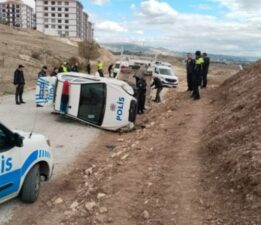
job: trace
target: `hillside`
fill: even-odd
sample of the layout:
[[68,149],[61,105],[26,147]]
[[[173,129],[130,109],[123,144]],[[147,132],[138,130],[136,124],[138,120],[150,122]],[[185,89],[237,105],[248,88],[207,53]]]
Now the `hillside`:
[[[13,73],[19,64],[23,64],[25,67],[25,77],[27,85],[25,86],[28,88],[34,86],[36,75],[43,65],[47,65],[51,70],[54,66],[58,66],[62,62],[66,61],[72,57],[78,57],[78,47],[77,43],[66,39],[61,39],[48,36],[33,30],[24,30],[12,29],[4,25],[0,25],[0,95],[3,94],[13,93],[14,90],[12,82],[13,77]],[[115,58],[106,50],[102,48],[100,49],[101,55],[101,59],[106,63],[108,63]],[[91,62],[95,65],[95,62]]]
[[244,218],[248,221],[259,221],[260,217],[261,203],[261,136],[261,90],[260,86],[261,82],[261,60],[225,81],[215,94],[213,102],[216,107],[216,111],[213,116],[213,120],[204,131],[206,144],[204,148],[206,156],[205,158],[210,168],[211,173],[210,177],[215,177],[218,181],[217,188],[218,192],[225,194],[224,201],[228,207],[225,207],[229,216],[234,212],[234,222],[237,215],[240,220],[232,224],[249,224],[244,222]]

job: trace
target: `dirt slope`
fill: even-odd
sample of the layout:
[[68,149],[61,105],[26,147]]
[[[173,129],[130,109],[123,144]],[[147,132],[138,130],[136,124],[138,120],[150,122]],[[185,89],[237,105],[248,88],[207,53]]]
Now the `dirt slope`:
[[[14,71],[20,63],[25,66],[25,77],[27,85],[25,86],[28,88],[34,87],[36,75],[40,70],[43,65],[47,65],[51,69],[55,66],[59,65],[62,62],[67,61],[72,57],[78,57],[78,43],[67,39],[61,39],[48,36],[34,30],[18,29],[12,29],[6,26],[0,24],[0,94],[6,94],[13,93],[13,87],[12,83]],[[112,54],[101,47],[100,51],[101,55],[100,59],[108,64],[115,60]],[[92,61],[93,64],[95,68],[96,61]]]
[[225,81],[218,91],[213,97],[213,102],[217,109],[212,118],[212,121],[205,131],[205,139],[206,145],[204,149],[205,157],[211,169],[211,177],[216,177],[218,182],[217,185],[219,192],[224,194],[223,201],[230,205],[227,214],[234,212],[229,224],[251,224],[246,222],[251,220],[253,224],[260,224],[261,218],[261,62],[254,64]]

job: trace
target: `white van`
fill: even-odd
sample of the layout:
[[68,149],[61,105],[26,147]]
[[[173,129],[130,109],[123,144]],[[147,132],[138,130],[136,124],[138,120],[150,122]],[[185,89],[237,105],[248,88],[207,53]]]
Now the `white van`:
[[172,68],[168,66],[164,65],[155,65],[153,68],[153,77],[158,77],[161,81],[164,86],[169,87],[177,87],[179,83],[179,79],[178,78],[175,74]]
[[[103,129],[115,131],[123,129],[132,129],[136,118],[137,102],[133,96],[134,94],[133,88],[126,83],[122,81],[109,78],[99,78],[94,76],[71,72],[58,74],[55,89],[55,103],[54,108],[56,112],[63,114],[94,126],[103,128]],[[63,93],[66,88],[68,93]],[[69,88],[64,87],[69,84]]]
[[41,177],[47,180],[51,177],[53,170],[53,159],[49,140],[41,134],[32,134],[21,131],[13,131],[5,127],[0,121],[0,203],[4,202],[19,195],[23,202],[32,203],[36,201],[39,194]]

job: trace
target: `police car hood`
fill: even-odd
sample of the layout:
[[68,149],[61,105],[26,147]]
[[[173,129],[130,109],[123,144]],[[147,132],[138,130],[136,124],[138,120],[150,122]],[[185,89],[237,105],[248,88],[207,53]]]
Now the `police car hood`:
[[[24,131],[20,130],[12,130],[13,133],[17,133],[21,136],[25,138],[29,138],[30,134],[31,134],[31,132]],[[32,135],[33,139],[35,137],[40,137],[46,139],[43,135],[36,133],[32,133]]]

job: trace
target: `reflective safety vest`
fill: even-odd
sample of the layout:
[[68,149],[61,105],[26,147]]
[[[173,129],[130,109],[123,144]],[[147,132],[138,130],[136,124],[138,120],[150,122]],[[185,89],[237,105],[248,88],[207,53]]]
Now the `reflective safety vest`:
[[98,63],[98,70],[103,70],[104,68],[104,67],[103,63]]
[[195,60],[195,64],[197,65],[201,65],[204,64],[204,60],[203,57],[199,57],[199,58]]
[[68,72],[68,68],[65,66],[63,66],[63,72]]

